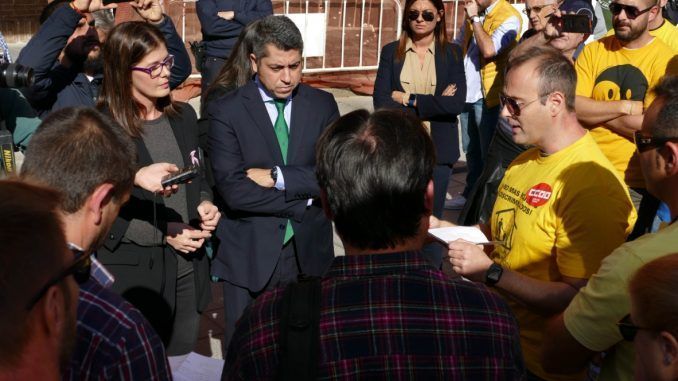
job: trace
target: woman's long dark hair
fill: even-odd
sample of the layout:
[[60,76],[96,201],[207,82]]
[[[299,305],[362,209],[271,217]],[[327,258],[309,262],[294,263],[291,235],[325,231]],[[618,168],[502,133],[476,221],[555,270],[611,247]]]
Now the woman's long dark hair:
[[[433,32],[436,43],[436,49],[443,49],[448,42],[446,30],[445,8],[442,0],[427,0],[433,4],[437,11],[441,19],[436,25]],[[412,32],[410,28],[409,12],[412,6],[417,0],[407,0],[405,4],[402,20],[402,32],[400,38],[396,57],[398,61],[403,61],[405,57],[405,48],[407,43],[407,39],[412,37]]]
[[253,73],[250,60],[250,55],[252,52],[252,43],[256,35],[255,31],[258,20],[247,25],[241,32],[226,63],[212,84],[210,84],[205,94],[204,103],[206,104],[209,99],[219,93],[229,91],[245,85],[252,77]]
[[[132,92],[132,72],[131,67],[136,65],[148,54],[159,47],[166,46],[165,38],[157,28],[145,22],[125,22],[114,27],[109,34],[103,47],[104,75],[98,106],[100,108],[108,109],[113,118],[121,125],[130,136],[139,137],[142,133],[143,122],[142,117],[147,110],[138,102],[134,100]],[[177,115],[177,110],[169,95],[157,100],[157,106],[164,113],[170,115]]]

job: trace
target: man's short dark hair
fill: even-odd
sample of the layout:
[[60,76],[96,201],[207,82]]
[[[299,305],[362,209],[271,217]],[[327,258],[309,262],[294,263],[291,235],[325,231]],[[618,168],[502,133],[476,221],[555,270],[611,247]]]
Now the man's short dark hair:
[[667,138],[674,138],[678,137],[678,76],[672,75],[665,75],[653,90],[657,98],[662,98],[664,102],[663,106],[658,115],[652,130],[652,135],[656,137]]
[[18,362],[31,335],[28,316],[29,312],[26,308],[29,301],[42,286],[63,267],[63,251],[67,250],[62,224],[58,213],[59,207],[59,194],[52,190],[16,181],[2,180],[0,185],[0,240],[2,247],[0,251],[0,314],[0,368],[10,368]]
[[432,141],[419,119],[406,113],[392,110],[379,110],[370,115],[366,110],[357,110],[341,117],[324,132],[317,145],[317,177],[339,235],[344,241],[357,248],[373,250],[391,248],[418,235],[422,217],[431,211],[425,205],[425,193],[435,165],[435,155]]
[[538,62],[535,73],[539,78],[538,90],[541,104],[545,104],[547,96],[556,91],[563,93],[567,110],[571,112],[575,111],[575,104],[576,86],[577,78],[575,69],[572,63],[558,50],[549,46],[536,46],[530,48],[518,55],[511,58],[507,64],[506,73],[514,69],[534,60]]
[[79,107],[61,109],[50,114],[37,129],[28,146],[21,172],[22,177],[41,182],[63,193],[62,210],[67,213],[73,213],[79,210],[97,187],[105,183],[113,184],[113,198],[119,201],[131,191],[136,170],[136,150],[131,138],[110,118],[95,109]]
[[277,48],[284,51],[293,50],[297,50],[303,54],[303,40],[300,32],[296,25],[287,16],[280,16],[270,15],[260,20],[256,28],[255,38],[252,45],[254,54],[258,59],[266,57],[267,53],[266,45],[271,44]]

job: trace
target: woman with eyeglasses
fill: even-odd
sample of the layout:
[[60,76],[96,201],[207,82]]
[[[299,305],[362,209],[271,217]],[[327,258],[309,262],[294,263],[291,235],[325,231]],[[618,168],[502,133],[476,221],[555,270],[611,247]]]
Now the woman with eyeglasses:
[[[197,340],[200,312],[209,302],[209,267],[204,248],[205,240],[210,238],[220,217],[218,210],[211,201],[212,193],[201,175],[189,183],[180,185],[171,197],[165,198],[137,187],[133,189],[129,202],[122,208],[98,256],[116,278],[113,289],[139,308],[165,342],[168,355],[186,354],[193,350]],[[199,164],[198,130],[196,113],[190,105],[172,101],[170,93],[170,72],[175,58],[168,51],[165,39],[155,26],[141,22],[127,22],[112,29],[103,48],[104,65],[104,78],[99,107],[111,116],[132,138],[136,144],[139,168],[158,162],[174,163],[180,168]]]
[[433,176],[434,188],[434,198],[433,213],[436,217],[441,218],[452,166],[459,157],[459,148],[457,126],[457,115],[463,110],[466,94],[466,88],[462,50],[458,45],[448,42],[445,27],[445,12],[442,0],[407,0],[404,7],[401,35],[399,39],[385,46],[382,50],[374,88],[373,101],[375,109],[386,108],[398,109],[417,115],[424,123],[425,127],[429,130],[436,149],[437,161]]
[[631,300],[631,316],[624,319],[618,324],[623,337],[634,342],[635,356],[635,380],[672,381],[678,380],[678,253],[665,256],[650,262],[638,270],[629,283],[629,289]]

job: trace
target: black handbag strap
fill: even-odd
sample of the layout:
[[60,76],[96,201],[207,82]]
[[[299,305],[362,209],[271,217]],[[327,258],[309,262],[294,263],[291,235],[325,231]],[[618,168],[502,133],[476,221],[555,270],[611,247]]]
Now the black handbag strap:
[[280,338],[279,342],[281,346],[278,379],[282,381],[307,381],[316,380],[320,345],[319,328],[321,293],[321,277],[300,277],[298,282],[289,284],[286,288],[283,295],[280,323]]

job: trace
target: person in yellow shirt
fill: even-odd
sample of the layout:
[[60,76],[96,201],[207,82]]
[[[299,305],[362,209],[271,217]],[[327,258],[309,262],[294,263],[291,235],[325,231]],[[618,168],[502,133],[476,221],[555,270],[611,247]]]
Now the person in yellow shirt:
[[[659,0],[658,5],[660,9],[655,18],[649,22],[649,32],[651,36],[659,38],[663,42],[671,47],[673,50],[678,51],[678,28],[669,21],[663,17],[663,12],[660,10],[667,6],[667,0]],[[605,36],[611,36],[615,34],[615,29],[610,29]]]
[[641,131],[637,132],[636,144],[648,191],[668,205],[673,222],[667,227],[654,234],[647,234],[636,240],[622,245],[604,259],[599,270],[579,292],[564,312],[551,320],[544,336],[543,364],[548,370],[566,373],[581,371],[598,352],[605,352],[598,381],[624,381],[634,379],[634,343],[624,341],[616,323],[630,312],[628,288],[629,280],[638,268],[655,259],[674,253],[678,244],[678,192],[678,120],[678,76],[667,76],[655,90],[656,98],[646,113]]
[[632,138],[634,131],[639,130],[643,119],[643,111],[653,101],[653,96],[648,90],[657,84],[665,73],[678,71],[675,56],[677,52],[663,42],[650,34],[650,25],[658,16],[660,9],[655,0],[615,0],[608,6],[613,16],[614,35],[603,38],[586,46],[576,62],[578,80],[577,85],[576,110],[580,122],[589,129],[601,149],[624,178],[639,214],[638,221],[629,239],[633,239],[649,231],[659,202],[646,192]]
[[507,297],[521,328],[521,341],[526,367],[533,376],[546,380],[582,380],[583,374],[564,376],[547,373],[540,365],[540,348],[547,317],[562,312],[577,292],[597,270],[602,259],[625,240],[635,220],[633,207],[622,178],[597,146],[590,133],[579,124],[574,109],[576,75],[572,63],[557,50],[549,47],[534,47],[509,61],[502,98],[502,114],[511,125],[513,142],[534,146],[513,160],[500,184],[489,227],[482,226],[494,241],[500,241],[489,256],[478,246],[462,240],[449,243],[448,260],[455,272],[474,281],[484,281]]

